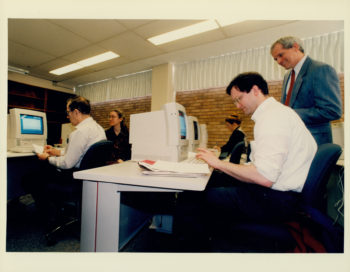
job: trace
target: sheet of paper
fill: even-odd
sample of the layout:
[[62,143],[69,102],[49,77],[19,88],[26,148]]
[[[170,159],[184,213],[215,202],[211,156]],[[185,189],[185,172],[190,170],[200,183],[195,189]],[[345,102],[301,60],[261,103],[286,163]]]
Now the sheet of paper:
[[179,162],[171,162],[158,160],[154,163],[153,167],[158,170],[162,171],[166,171],[182,173],[207,174],[211,173],[207,164],[198,164]]
[[39,154],[43,153],[44,149],[44,146],[36,145],[37,144],[32,144],[33,148],[35,153]]

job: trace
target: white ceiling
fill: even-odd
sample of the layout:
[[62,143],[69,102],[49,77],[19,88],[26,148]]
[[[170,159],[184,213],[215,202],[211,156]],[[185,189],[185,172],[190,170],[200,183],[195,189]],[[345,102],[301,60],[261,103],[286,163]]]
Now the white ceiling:
[[[158,46],[151,44],[147,38],[198,22],[194,20],[141,20],[81,19],[8,19],[8,65],[29,70],[30,75],[55,82],[59,85],[71,88],[78,85],[145,70],[164,63],[174,63],[188,61],[225,53],[233,47],[232,38],[283,26],[287,26],[300,21],[284,21],[278,20],[246,21]],[[109,50],[119,54],[118,58],[75,71],[61,76],[51,75],[49,71],[104,52]]]
[[[197,50],[197,54],[193,54],[192,50],[186,53],[186,49],[197,47],[223,40],[246,33],[253,32],[292,22],[293,21],[247,21],[169,43],[157,46],[150,43],[147,38],[198,22],[194,20],[132,20],[56,19],[8,19],[8,65],[28,70],[32,76],[56,82],[62,86],[71,87],[112,77],[136,72],[148,69],[161,64],[170,62],[174,63],[199,58],[208,57],[205,51]],[[51,75],[49,71],[104,52],[109,50],[119,54],[119,58],[59,76]]]

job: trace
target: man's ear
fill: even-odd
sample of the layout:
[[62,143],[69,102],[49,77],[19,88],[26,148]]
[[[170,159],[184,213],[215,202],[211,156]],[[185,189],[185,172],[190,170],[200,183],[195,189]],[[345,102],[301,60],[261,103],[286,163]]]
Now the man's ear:
[[295,50],[299,51],[300,47],[298,43],[294,42],[292,48],[297,49]]
[[259,93],[260,92],[261,92],[258,86],[257,85],[253,85],[252,89],[250,90],[254,92],[253,93],[254,95],[258,95]]

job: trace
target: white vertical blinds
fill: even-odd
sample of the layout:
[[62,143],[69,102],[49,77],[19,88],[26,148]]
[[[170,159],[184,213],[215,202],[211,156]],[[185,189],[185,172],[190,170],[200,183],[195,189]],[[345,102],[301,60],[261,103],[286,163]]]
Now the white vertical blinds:
[[152,71],[150,70],[145,71],[120,77],[107,80],[100,82],[93,83],[86,85],[76,87],[76,94],[83,96],[90,100],[91,103],[108,101],[129,98],[140,97],[150,95],[152,91],[151,82],[152,84]]
[[[270,55],[270,44],[263,47],[247,49],[242,51],[232,53],[200,60],[178,64],[174,64],[174,91],[182,91],[224,87],[231,81],[233,77],[239,73],[247,71],[256,71],[262,74],[267,81],[282,80],[285,73],[285,69],[277,64]],[[76,93],[89,99],[92,103],[151,95],[152,91],[151,85],[152,77],[152,70],[146,71],[91,84],[82,86],[76,88]],[[338,73],[344,73],[344,32],[340,31],[303,39],[305,52],[312,58],[328,63],[335,68]]]
[[[270,55],[270,45],[262,47],[250,49],[201,60],[197,61],[183,63],[174,65],[175,70],[174,87],[174,91],[181,91],[214,88],[227,86],[234,76],[242,72],[251,71],[256,71],[263,75],[264,78],[269,81],[282,79],[285,73],[285,69],[277,64]],[[320,36],[303,39],[305,52],[312,58],[329,64],[335,68],[338,73],[344,73],[344,31],[330,33]]]

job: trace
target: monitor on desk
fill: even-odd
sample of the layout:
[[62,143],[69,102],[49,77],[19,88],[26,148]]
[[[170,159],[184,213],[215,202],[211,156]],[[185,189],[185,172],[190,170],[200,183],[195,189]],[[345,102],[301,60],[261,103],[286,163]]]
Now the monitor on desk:
[[187,138],[189,142],[188,144],[188,148],[190,152],[195,152],[198,147],[199,147],[200,141],[200,137],[201,135],[200,130],[199,123],[197,118],[193,116],[187,116],[187,127],[188,129]]
[[147,159],[154,160],[181,161],[187,158],[188,154],[188,140],[187,138],[186,111],[184,107],[178,103],[172,102],[164,105],[162,110],[130,115],[130,142],[132,145],[132,160],[142,160]]
[[344,159],[344,122],[336,122],[331,124],[332,133],[333,143],[337,144],[341,147],[343,151],[339,159]]
[[65,123],[61,125],[61,145],[62,147],[66,147],[67,146],[69,141],[69,137],[70,133],[74,131],[75,130],[75,126],[74,126],[70,123]]
[[33,149],[32,144],[42,145],[46,145],[47,133],[47,128],[46,113],[38,111],[16,108],[14,108],[9,110],[7,129],[8,140],[7,143],[9,151],[22,152],[31,152]]
[[208,139],[208,135],[207,128],[206,124],[200,124],[200,140],[199,147],[203,148],[207,148]]

